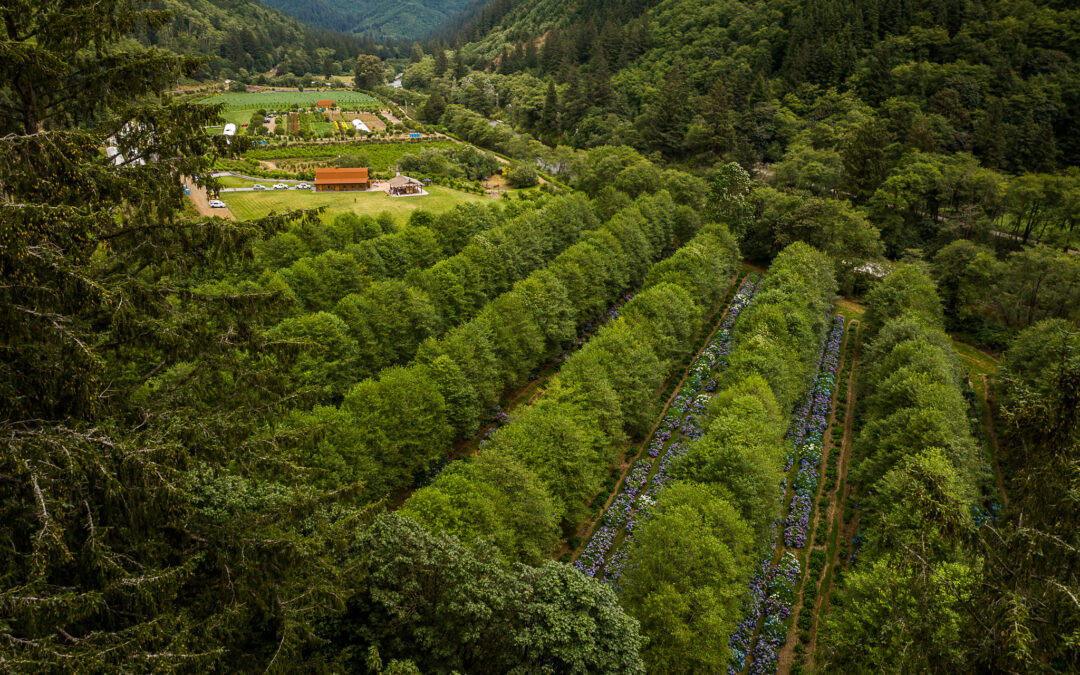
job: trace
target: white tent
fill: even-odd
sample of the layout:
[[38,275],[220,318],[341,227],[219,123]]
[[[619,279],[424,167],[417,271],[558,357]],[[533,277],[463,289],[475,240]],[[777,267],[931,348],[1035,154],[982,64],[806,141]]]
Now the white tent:
[[[145,160],[141,157],[141,151],[135,154],[133,158],[129,160],[120,152],[118,145],[118,136],[121,140],[126,136],[142,129],[142,125],[136,124],[129,121],[123,127],[116,136],[109,137],[106,141],[106,155],[115,166],[142,166],[146,164]],[[150,158],[156,160],[156,156]]]
[[234,136],[236,133],[236,125],[233,123],[227,123],[224,128],[223,135],[228,136]]
[[351,122],[353,126],[356,130],[361,132],[370,133],[370,129],[359,119],[353,119]]

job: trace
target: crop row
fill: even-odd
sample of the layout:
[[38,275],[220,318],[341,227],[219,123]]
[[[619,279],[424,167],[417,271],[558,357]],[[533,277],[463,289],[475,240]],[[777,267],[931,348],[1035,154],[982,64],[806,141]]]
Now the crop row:
[[368,106],[377,105],[379,101],[369,95],[358,92],[342,90],[338,91],[277,92],[273,91],[263,92],[229,92],[215,95],[202,100],[201,103],[212,104],[221,104],[230,109],[252,109],[283,110],[293,105],[311,105],[320,100],[334,100],[337,105],[347,104],[351,105]]
[[427,140],[420,142],[379,142],[366,139],[364,141],[341,144],[294,144],[275,147],[257,148],[247,152],[246,157],[257,159],[278,159],[334,157],[340,155],[347,155],[351,156],[366,155],[373,167],[388,167],[394,165],[403,155],[411,153],[419,154],[422,150],[430,148],[445,150],[459,146],[452,141]]
[[543,397],[514,416],[511,422],[492,435],[482,450],[470,459],[453,462],[431,485],[416,492],[402,509],[434,531],[449,532],[468,542],[479,536],[492,537],[507,558],[538,561],[553,550],[561,527],[564,532],[575,530],[588,499],[596,494],[625,440],[644,433],[650,421],[656,392],[675,364],[687,358],[702,328],[703,306],[719,302],[736,267],[737,245],[723,226],[709,226],[669,259],[654,266],[645,277],[642,291],[623,306],[618,319],[607,324],[586,346],[569,357]]
[[789,548],[801,548],[805,545],[813,503],[818,491],[824,434],[827,428],[835,389],[841,341],[844,333],[844,318],[836,314],[833,326],[826,343],[818,374],[802,405],[796,414],[796,419],[801,421],[793,434],[792,452],[789,456],[785,470],[790,470],[796,461],[799,467],[792,484],[793,495],[783,527],[784,544]]

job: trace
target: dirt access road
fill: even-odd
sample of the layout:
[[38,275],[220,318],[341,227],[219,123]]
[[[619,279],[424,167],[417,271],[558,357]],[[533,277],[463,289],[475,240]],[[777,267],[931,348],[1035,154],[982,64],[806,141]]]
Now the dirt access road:
[[228,208],[212,208],[209,204],[209,198],[204,188],[198,186],[189,178],[185,178],[184,183],[191,193],[189,195],[196,209],[201,215],[213,217],[213,216],[222,217],[232,220],[236,220],[235,217]]

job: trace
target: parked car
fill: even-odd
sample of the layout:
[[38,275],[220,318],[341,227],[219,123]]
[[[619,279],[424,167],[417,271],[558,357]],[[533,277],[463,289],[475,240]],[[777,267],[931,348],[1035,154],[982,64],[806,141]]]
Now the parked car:
[[277,190],[288,189],[288,185],[287,185],[283,183],[278,183],[273,186],[273,189]]
[[210,199],[209,202],[210,207],[215,208],[226,208],[226,204],[222,201],[218,199]]
[[303,182],[296,185],[296,189],[301,190],[307,190],[311,189],[312,185]]
[[262,184],[255,184],[253,187],[254,190],[264,190],[268,189],[266,185]]

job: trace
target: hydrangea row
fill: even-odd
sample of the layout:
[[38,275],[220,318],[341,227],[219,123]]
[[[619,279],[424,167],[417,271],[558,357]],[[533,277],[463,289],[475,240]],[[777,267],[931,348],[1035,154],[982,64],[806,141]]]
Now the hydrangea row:
[[603,523],[610,527],[617,528],[624,527],[629,521],[638,494],[648,481],[649,473],[652,467],[652,462],[646,459],[642,459],[636,462],[623,483],[622,490],[616,497],[606,511],[603,518]]
[[596,576],[603,565],[607,552],[613,545],[620,528],[607,526],[602,524],[593,533],[587,546],[575,563],[576,568],[589,576]]
[[[642,459],[635,463],[623,484],[622,489],[605,513],[601,524],[574,565],[589,576],[596,576],[603,570],[605,582],[613,583],[621,577],[635,526],[641,523],[655,503],[658,492],[671,479],[668,470],[671,460],[685,452],[684,441],[698,438],[702,433],[700,420],[709,399],[707,392],[716,389],[714,374],[716,369],[727,365],[731,329],[742,310],[749,304],[757,290],[757,276],[748,276],[740,286],[712,339],[693,363],[681,387],[655,431],[647,447],[648,459]],[[624,544],[609,555],[620,531],[625,531]],[[663,455],[650,479],[654,459]]]
[[[788,551],[777,564],[773,566],[771,557],[764,559],[758,572],[751,580],[747,615],[737,627],[729,643],[730,657],[728,673],[734,675],[742,671],[752,647],[753,657],[749,673],[775,673],[780,648],[783,644],[786,631],[782,623],[789,617],[794,598],[796,584],[801,574],[801,569],[798,559]],[[761,628],[755,642],[753,636],[760,622]]]
[[799,470],[792,484],[794,494],[784,524],[784,541],[786,546],[799,549],[806,545],[814,498],[817,492],[820,478],[820,467],[824,435],[827,429],[839,364],[840,348],[844,331],[844,318],[837,315],[827,339],[817,375],[808,397],[811,401],[809,414],[803,427],[803,441],[796,449]]
[[779,662],[779,652],[786,639],[787,628],[784,623],[790,614],[795,599],[797,583],[801,575],[800,563],[793,553],[787,552],[773,571],[768,587],[768,595],[763,603],[767,610],[754,647],[752,660],[748,672],[754,675],[771,675],[775,673]]

